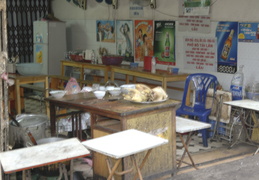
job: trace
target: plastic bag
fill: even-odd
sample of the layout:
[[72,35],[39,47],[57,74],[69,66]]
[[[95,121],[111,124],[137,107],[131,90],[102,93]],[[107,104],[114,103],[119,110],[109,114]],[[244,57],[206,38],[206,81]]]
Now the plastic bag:
[[65,94],[76,94],[80,92],[81,90],[81,89],[75,78],[70,78],[67,84],[66,85],[65,90],[67,93]]

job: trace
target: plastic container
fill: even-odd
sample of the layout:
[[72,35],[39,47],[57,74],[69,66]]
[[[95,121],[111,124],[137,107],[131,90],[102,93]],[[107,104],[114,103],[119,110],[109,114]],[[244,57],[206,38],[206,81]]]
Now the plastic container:
[[152,66],[151,67],[151,72],[154,73],[156,72],[156,59],[153,55],[151,62]]
[[232,100],[239,100],[243,99],[244,92],[242,91],[244,91],[243,84],[244,79],[243,68],[245,66],[241,65],[240,64],[238,71],[234,74],[232,79],[231,82],[230,90],[232,94]]
[[149,71],[151,71],[152,67],[152,57],[150,56],[144,56],[144,70]]

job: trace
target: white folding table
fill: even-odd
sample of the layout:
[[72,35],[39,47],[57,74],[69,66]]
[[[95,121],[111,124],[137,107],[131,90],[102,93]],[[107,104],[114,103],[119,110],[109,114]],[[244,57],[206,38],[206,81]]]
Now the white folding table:
[[[90,153],[81,143],[77,138],[72,138],[68,139],[55,142],[43,144],[25,148],[2,152],[0,154],[0,160],[4,173],[8,174],[20,171],[23,171],[39,167],[53,164],[71,160],[82,157],[84,157]],[[70,179],[72,179],[72,172],[72,168],[71,170]]]
[[[247,119],[251,113],[251,112],[255,112],[255,111],[259,112],[259,102],[257,101],[252,100],[248,99],[243,99],[245,100],[239,100],[224,102],[225,104],[238,108],[238,110],[240,114],[240,119],[242,126],[242,128],[241,128],[238,136],[235,142],[232,143],[230,147],[232,147],[239,142],[241,142],[240,138],[241,136],[242,131],[244,131],[245,135],[245,137],[248,141],[249,142],[245,141],[245,142],[253,145],[258,147],[258,148],[254,154],[255,154],[259,151],[258,142],[253,141],[249,135],[247,131]],[[250,111],[250,113],[245,113],[245,110]]]
[[[117,159],[113,167],[112,167],[108,159],[107,162],[108,169],[110,174],[109,175],[108,180],[112,179],[114,174],[122,175],[128,173],[132,171],[135,166],[137,173],[134,178],[135,180],[138,173],[139,179],[143,179],[140,171],[148,157],[152,149],[161,145],[168,143],[168,140],[143,132],[133,129],[122,131],[120,132],[105,136],[82,142],[83,145],[90,150],[100,153],[108,157]],[[125,170],[121,172],[116,171],[122,159],[129,156],[131,158],[133,165],[132,169]],[[143,158],[143,160],[139,167],[137,164],[134,155],[143,151],[147,151],[146,155]]]
[[[186,154],[187,153],[192,165],[195,169],[198,169],[195,164],[188,150],[188,147],[192,137],[196,131],[208,128],[212,127],[211,126],[211,124],[206,123],[197,121],[195,120],[187,119],[182,117],[176,116],[176,134],[179,136],[184,148],[184,151],[180,160],[179,161],[177,168],[179,169],[181,166],[183,162],[186,163],[183,160]],[[187,133],[187,137],[185,141],[184,140],[183,135]]]

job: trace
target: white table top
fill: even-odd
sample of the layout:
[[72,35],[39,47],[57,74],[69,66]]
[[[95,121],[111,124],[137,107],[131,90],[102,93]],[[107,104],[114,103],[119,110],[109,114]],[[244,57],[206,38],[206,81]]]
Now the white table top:
[[252,110],[259,111],[259,102],[257,101],[252,100],[248,99],[243,99],[245,100],[240,100],[230,101],[224,102],[225,104],[238,107]]
[[206,123],[194,120],[184,118],[177,116],[176,117],[176,132],[179,133],[183,133],[195,131],[203,129],[210,128],[211,126],[211,124]]
[[77,158],[82,157],[90,153],[81,143],[77,138],[72,138],[68,139],[55,142],[24,148],[3,152],[0,153],[0,159],[4,172],[8,174],[11,173],[28,169],[34,168],[59,162],[67,161],[73,159]]
[[143,132],[133,129],[129,129],[131,130],[127,130],[97,138],[83,142],[81,143],[89,149],[108,156],[117,159],[129,156],[143,151],[151,149],[164,144],[168,143],[168,140]]

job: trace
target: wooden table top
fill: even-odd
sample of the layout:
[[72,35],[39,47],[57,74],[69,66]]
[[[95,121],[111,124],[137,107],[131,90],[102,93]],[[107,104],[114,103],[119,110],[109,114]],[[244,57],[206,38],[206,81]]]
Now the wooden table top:
[[92,111],[105,113],[108,114],[113,114],[121,117],[135,114],[160,109],[174,107],[179,104],[179,102],[171,99],[169,99],[164,102],[158,103],[154,103],[146,104],[130,102],[122,99],[113,101],[110,101],[108,96],[107,96],[103,99],[98,99],[94,96],[92,92],[83,92],[85,93],[81,93],[70,95],[66,95],[62,98],[58,99],[56,99],[52,97],[46,98],[46,100],[52,103],[54,103],[58,106],[68,106],[72,108],[76,108],[79,109]]

